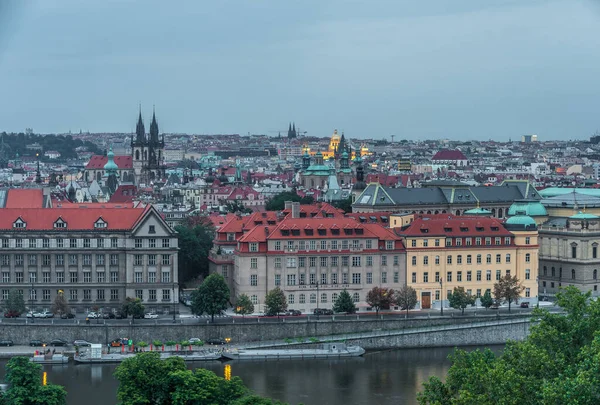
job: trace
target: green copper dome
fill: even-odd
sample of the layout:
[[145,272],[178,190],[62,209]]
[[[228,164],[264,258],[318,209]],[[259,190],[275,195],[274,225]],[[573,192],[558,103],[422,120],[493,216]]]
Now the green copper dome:
[[538,201],[534,201],[518,200],[513,203],[510,207],[507,214],[509,216],[513,216],[518,214],[516,213],[523,213],[529,216],[546,216],[548,215],[545,207]]
[[530,226],[537,226],[535,220],[531,217],[527,215],[523,215],[519,214],[511,217],[506,220],[505,225],[509,225]]
[[581,211],[577,214],[573,215],[568,218],[573,219],[599,219],[600,217],[596,215],[591,214],[582,212]]
[[492,214],[492,212],[488,210],[481,208],[478,207],[478,208],[471,209],[464,212],[464,215],[481,216],[491,216]]
[[104,166],[104,170],[107,172],[115,172],[118,170],[118,166],[115,164],[114,159],[114,154],[111,147],[107,155],[108,159],[107,163]]

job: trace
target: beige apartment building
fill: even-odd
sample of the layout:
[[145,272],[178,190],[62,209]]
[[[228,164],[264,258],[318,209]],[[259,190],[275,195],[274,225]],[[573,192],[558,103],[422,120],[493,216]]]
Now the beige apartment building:
[[510,218],[505,222],[494,218],[484,217],[454,216],[446,214],[417,216],[406,228],[397,229],[397,233],[402,235],[407,257],[407,284],[416,289],[420,307],[424,309],[435,307],[440,309],[440,303],[444,302],[444,307],[448,306],[447,298],[454,288],[461,286],[469,293],[479,297],[488,290],[493,294],[493,285],[506,274],[516,275],[525,288],[522,300],[537,302],[538,294],[538,233],[535,221],[531,217],[520,215]]
[[255,305],[255,312],[263,312],[265,295],[277,286],[285,292],[289,308],[309,312],[317,308],[332,308],[340,292],[345,289],[350,293],[359,310],[367,310],[366,295],[375,286],[397,289],[405,284],[405,253],[401,238],[389,229],[375,223],[363,223],[347,217],[301,218],[294,210],[291,215],[273,224],[264,223],[252,227],[237,239],[237,246],[233,253],[234,261],[231,282],[234,295],[247,294]]
[[102,204],[80,204],[67,208],[66,202],[62,208],[0,208],[0,296],[4,302],[12,289],[22,292],[27,307],[36,310],[49,310],[59,291],[63,293],[73,310],[79,312],[88,311],[95,307],[109,311],[120,308],[126,297],[136,297],[142,300],[148,311],[167,312],[176,310],[178,286],[177,256],[178,244],[176,235],[151,205],[144,207],[103,208]]

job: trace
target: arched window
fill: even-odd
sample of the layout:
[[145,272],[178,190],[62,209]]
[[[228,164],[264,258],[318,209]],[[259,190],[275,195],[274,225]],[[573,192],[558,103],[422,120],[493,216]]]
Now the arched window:
[[326,293],[322,293],[321,296],[321,303],[327,303],[327,295]]
[[496,215],[496,209],[494,208],[491,209],[492,217],[495,217]]
[[593,272],[593,279],[596,280],[597,278],[597,269],[594,269]]
[[311,304],[315,304],[317,301],[317,297],[315,293],[311,293],[310,296],[310,302]]
[[487,254],[486,257],[486,264],[491,264],[491,254]]
[[352,298],[354,303],[358,303],[360,301],[359,294],[360,293],[354,293]]
[[498,218],[503,218],[504,214],[503,216],[504,213],[502,208],[499,208],[498,211]]
[[416,256],[412,256],[412,264],[414,267],[417,263],[417,259]]
[[135,154],[136,158],[136,160],[139,160],[140,158],[140,154],[139,150],[136,150]]

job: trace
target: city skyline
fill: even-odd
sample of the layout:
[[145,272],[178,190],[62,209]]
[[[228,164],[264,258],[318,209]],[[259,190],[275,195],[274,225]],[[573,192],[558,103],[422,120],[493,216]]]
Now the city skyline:
[[347,2],[320,2],[182,3],[177,7],[158,2],[48,3],[2,3],[0,11],[0,87],[5,95],[0,102],[0,130],[20,132],[31,126],[36,133],[99,132],[133,132],[139,102],[146,121],[155,103],[160,126],[168,133],[195,133],[284,134],[290,120],[310,136],[327,137],[336,128],[352,138],[439,139],[477,139],[518,140],[522,134],[538,134],[541,140],[587,138],[598,129],[594,98],[600,88],[594,76],[595,50],[600,41],[599,7],[591,1],[542,0],[523,3],[510,0],[484,3],[466,0],[449,3]]

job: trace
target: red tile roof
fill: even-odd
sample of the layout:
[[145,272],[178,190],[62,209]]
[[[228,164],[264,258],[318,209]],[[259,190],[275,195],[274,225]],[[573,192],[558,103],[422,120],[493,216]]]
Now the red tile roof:
[[432,161],[435,160],[444,160],[442,161],[451,160],[467,160],[467,157],[459,150],[453,150],[443,149],[439,151],[433,156]]
[[135,185],[119,185],[115,192],[111,197],[109,201],[111,203],[121,203],[132,202],[136,195],[137,189]]
[[[101,230],[131,230],[151,206],[144,208],[123,208],[121,209],[109,208],[9,208],[1,210],[0,221],[0,229],[4,230],[23,231],[50,231],[54,230],[65,231],[61,228],[58,229],[54,228],[54,223],[60,218],[68,224],[66,230],[94,230],[94,224],[100,217],[107,223],[107,227]],[[26,223],[26,228],[14,228],[13,225],[19,218]]]
[[9,209],[16,208],[43,208],[43,189],[9,189],[6,203],[4,207]]
[[[108,156],[93,155],[90,159],[85,168],[86,169],[103,169],[108,160]],[[132,160],[132,156],[114,156],[114,161],[119,169],[133,169]]]
[[445,214],[425,216],[418,216],[406,229],[397,232],[404,236],[417,236],[421,237],[430,236],[465,237],[484,237],[489,236],[496,237],[512,236],[512,233],[504,228],[503,224],[498,219],[492,218],[457,216]]

